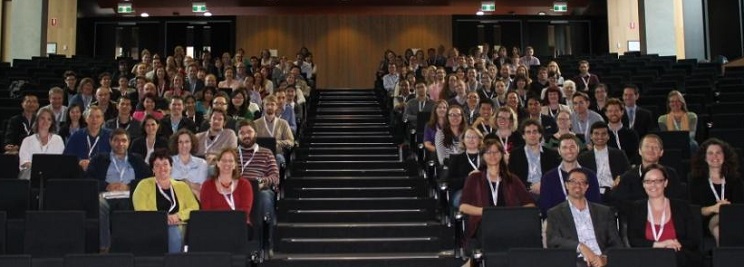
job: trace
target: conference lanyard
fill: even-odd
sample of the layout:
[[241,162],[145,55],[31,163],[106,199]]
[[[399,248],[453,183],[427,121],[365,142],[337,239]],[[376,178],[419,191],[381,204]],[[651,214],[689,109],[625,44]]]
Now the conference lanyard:
[[655,225],[655,220],[651,206],[649,202],[647,202],[647,205],[649,217],[651,224],[651,228],[654,240],[654,241],[658,242],[660,238],[663,233],[667,214],[666,213],[666,208],[667,200],[665,197],[663,206],[664,208],[662,214],[661,220],[659,224],[659,231],[657,232]]
[[[560,181],[563,191],[562,191],[565,197],[566,196],[567,198],[567,189],[565,185],[565,181],[563,177],[563,167],[562,169],[563,164],[561,162],[558,167],[558,173]],[[581,167],[577,161],[576,166],[576,168],[581,168]]]
[[171,203],[170,207],[168,211],[169,214],[174,210],[176,206],[176,202],[175,193],[174,194],[175,189],[172,185],[170,191],[170,197],[167,195],[159,184],[157,184],[157,185],[159,192],[165,199]]
[[[214,139],[210,144],[209,139],[208,135],[207,138],[205,140],[205,153],[207,153],[214,144],[217,143],[218,139],[221,137],[224,132],[224,130],[221,130],[220,132]],[[208,132],[207,135],[209,134]]]
[[472,166],[474,170],[478,170],[480,165],[480,156],[478,155],[476,155],[475,160],[474,162],[467,154],[467,151],[465,154],[468,160],[470,165]]
[[94,149],[99,141],[100,137],[100,133],[95,139],[95,140],[92,145],[91,143],[90,136],[86,136],[88,148],[88,158],[90,158],[92,154]]
[[[123,168],[120,168],[114,155],[112,153],[111,160],[112,162],[116,171],[119,176],[119,181],[122,182],[123,182],[123,177],[126,171],[126,166],[123,166]],[[127,162],[128,160],[128,155],[124,157],[124,162]]]
[[487,182],[489,185],[491,192],[492,199],[493,203],[494,206],[498,206],[498,189],[500,184],[500,180],[496,181],[495,184],[488,179],[488,174],[486,174],[486,178]]
[[[235,182],[233,181],[231,181],[230,190],[230,192],[225,194],[225,193],[222,194],[226,202],[227,203],[231,210],[235,210],[234,192],[235,188]],[[229,198],[228,196],[229,194]]]
[[725,178],[722,178],[721,187],[721,192],[720,197],[717,191],[715,189],[713,185],[712,179],[709,178],[709,185],[713,194],[717,202],[721,201],[721,200],[725,199],[725,187],[726,181],[725,183]]
[[[253,153],[252,153],[250,158],[244,163],[241,170],[241,174],[245,172],[245,170],[250,164],[254,158],[256,154],[259,149],[259,146],[256,144],[254,144],[253,149]],[[240,148],[238,150],[239,152],[239,156],[242,163],[243,160],[243,150],[244,149]]]
[[277,118],[274,118],[271,129],[270,130],[268,124],[269,124],[268,120],[265,119],[266,123],[264,125],[266,129],[270,136],[270,137],[274,137],[275,132],[277,124]]

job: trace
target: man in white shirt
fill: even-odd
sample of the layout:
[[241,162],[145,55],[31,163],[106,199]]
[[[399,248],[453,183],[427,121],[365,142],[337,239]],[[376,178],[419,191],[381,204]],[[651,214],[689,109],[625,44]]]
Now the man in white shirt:
[[534,55],[534,50],[531,46],[527,46],[525,49],[525,56],[523,56],[520,60],[520,64],[528,67],[538,65],[539,67],[540,63],[540,60],[536,57],[532,56]]
[[614,186],[616,179],[630,168],[629,162],[624,152],[618,149],[607,146],[609,138],[609,130],[607,124],[603,122],[596,122],[591,127],[591,138],[593,145],[593,149],[580,154],[577,161],[583,166],[595,171],[600,187],[600,192],[603,196],[603,200],[607,200],[605,196]]
[[383,85],[384,89],[388,92],[388,95],[392,96],[393,93],[396,85],[397,85],[400,78],[400,76],[398,73],[396,65],[392,63],[388,65],[388,74],[386,74],[383,78]]
[[64,90],[58,87],[54,87],[49,90],[48,95],[50,104],[41,108],[42,109],[47,109],[51,110],[54,115],[55,120],[56,124],[56,129],[60,128],[61,123],[66,122],[66,118],[67,106],[63,105],[64,99]]
[[609,207],[591,202],[585,197],[589,184],[587,179],[589,175],[580,168],[570,170],[565,185],[567,192],[566,201],[549,210],[547,220],[547,243],[549,248],[560,248],[575,249],[578,255],[577,260],[577,266],[601,267],[607,265],[606,251],[611,248],[620,248],[625,247],[619,235],[614,213]]

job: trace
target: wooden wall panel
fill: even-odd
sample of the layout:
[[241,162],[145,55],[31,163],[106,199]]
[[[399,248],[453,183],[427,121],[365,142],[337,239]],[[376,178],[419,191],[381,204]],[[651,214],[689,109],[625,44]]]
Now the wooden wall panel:
[[400,16],[394,15],[364,16],[342,15],[310,16],[239,16],[236,21],[236,47],[245,49],[248,55],[256,55],[260,49],[278,49],[279,53],[292,59],[301,46],[307,46],[314,55],[314,59],[318,67],[318,88],[372,88],[375,78],[374,73],[384,51],[388,49],[401,53],[407,48],[428,48],[440,45],[451,46],[452,24],[450,16]]
[[[47,42],[52,42],[57,43],[57,54],[69,56],[75,55],[76,51],[77,14],[77,0],[56,0],[48,2],[48,12],[46,30],[47,28]],[[51,25],[51,20],[56,18],[57,22],[56,26]]]

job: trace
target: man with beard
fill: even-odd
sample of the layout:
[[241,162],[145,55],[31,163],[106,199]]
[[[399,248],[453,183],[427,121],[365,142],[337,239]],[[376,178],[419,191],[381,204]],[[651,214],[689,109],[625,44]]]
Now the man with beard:
[[224,110],[218,109],[213,109],[210,119],[210,128],[197,134],[197,139],[199,144],[199,148],[196,154],[197,156],[204,157],[209,162],[211,162],[210,157],[216,155],[220,151],[226,147],[237,147],[237,138],[235,132],[231,129],[225,129],[225,123],[227,116]]
[[255,127],[258,137],[272,137],[276,139],[277,146],[276,149],[276,160],[279,165],[282,165],[285,161],[284,152],[294,146],[294,137],[288,122],[281,118],[277,117],[278,101],[275,95],[269,95],[263,100],[264,110],[264,115],[259,119],[255,121]]
[[543,136],[546,140],[558,131],[558,127],[556,122],[554,118],[550,116],[541,113],[541,104],[539,98],[536,96],[530,96],[527,101],[527,116],[525,116],[525,119],[531,119],[536,120],[542,127],[543,131]]
[[593,144],[592,149],[581,153],[578,158],[578,162],[585,167],[595,171],[600,187],[600,192],[603,196],[603,199],[606,200],[607,193],[611,190],[619,176],[630,168],[630,164],[625,154],[621,150],[608,146],[609,134],[609,127],[603,122],[595,122],[590,129],[590,137]]
[[270,149],[260,147],[256,142],[257,134],[255,125],[252,121],[244,120],[240,120],[238,124],[239,145],[238,152],[241,173],[241,177],[251,180],[257,180],[259,185],[260,193],[260,202],[258,206],[261,209],[260,214],[269,214],[272,224],[275,220],[274,207],[275,194],[274,189],[279,183],[279,172],[277,163],[273,154]]
[[615,98],[609,98],[605,106],[605,114],[608,121],[608,125],[610,132],[608,144],[611,147],[624,151],[628,159],[633,163],[638,162],[637,158],[638,142],[639,138],[636,132],[626,127],[622,121],[624,111],[623,104],[621,101]]

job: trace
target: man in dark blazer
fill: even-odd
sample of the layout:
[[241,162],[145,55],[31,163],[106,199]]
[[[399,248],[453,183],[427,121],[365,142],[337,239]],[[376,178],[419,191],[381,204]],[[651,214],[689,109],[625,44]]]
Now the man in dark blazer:
[[508,163],[510,171],[519,177],[532,194],[537,197],[540,193],[540,181],[543,174],[556,167],[560,162],[560,157],[555,150],[541,146],[540,139],[543,134],[543,128],[535,119],[526,119],[520,126],[520,132],[522,132],[525,145],[512,150]]
[[634,163],[638,163],[640,160],[637,154],[639,138],[638,134],[634,131],[628,128],[626,124],[622,123],[622,119],[624,112],[623,104],[618,98],[609,98],[607,102],[604,113],[605,113],[610,131],[609,141],[608,146],[624,151],[630,162]]
[[630,167],[629,161],[623,151],[608,146],[607,143],[609,139],[609,130],[607,124],[603,122],[595,122],[591,127],[590,132],[593,148],[580,154],[578,160],[580,165],[595,171],[599,182],[600,190],[604,201],[606,204],[606,193],[615,186],[615,181],[619,180],[619,176],[627,171]]
[[433,110],[436,103],[428,98],[427,93],[427,85],[423,82],[417,82],[415,85],[415,90],[416,98],[409,100],[405,105],[404,119],[407,121],[409,126],[415,127],[417,122],[418,112],[430,112]]
[[[612,248],[623,248],[624,244],[619,235],[614,213],[609,207],[603,205],[590,202],[586,199],[585,194],[588,188],[587,175],[581,168],[571,170],[565,184],[567,191],[567,201],[552,208],[548,211],[546,236],[548,248],[575,249],[579,255],[577,259],[579,266],[605,266],[607,262],[606,251]],[[588,224],[593,228],[593,232],[584,229],[589,229]]]
[[198,68],[197,64],[193,64],[187,67],[187,76],[184,80],[184,88],[186,88],[191,94],[195,94],[196,92],[200,91],[204,88],[205,84],[203,80],[197,78]]
[[197,131],[195,122],[183,116],[183,112],[184,108],[183,99],[179,97],[172,97],[169,107],[170,113],[171,114],[161,119],[159,130],[159,135],[168,138],[174,133],[181,129],[185,128],[189,130],[193,133],[196,133]]
[[557,123],[553,117],[547,115],[541,114],[541,103],[538,96],[529,96],[527,102],[527,115],[523,117],[524,120],[528,119],[532,119],[536,120],[541,125],[542,129],[543,136],[546,140],[558,131]]
[[625,126],[633,130],[637,133],[639,138],[641,138],[650,132],[656,129],[657,122],[650,111],[637,105],[637,101],[639,97],[639,91],[637,86],[633,85],[626,85],[623,90],[623,102],[625,107],[625,111],[622,118],[622,121]]

